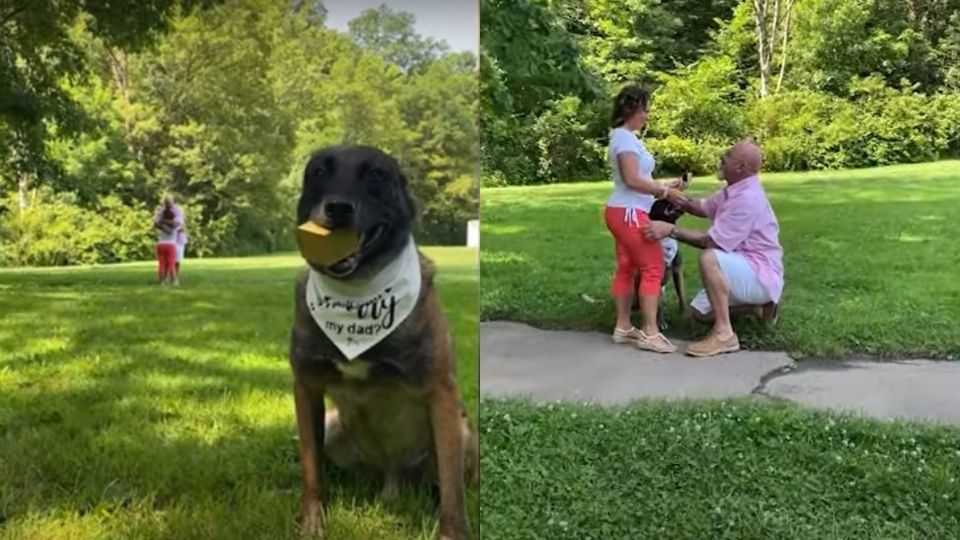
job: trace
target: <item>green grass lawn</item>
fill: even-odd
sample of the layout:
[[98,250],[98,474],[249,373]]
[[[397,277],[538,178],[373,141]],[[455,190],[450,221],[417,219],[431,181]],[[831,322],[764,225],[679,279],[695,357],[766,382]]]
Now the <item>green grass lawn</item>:
[[[747,320],[741,328],[741,341],[747,348],[781,349],[798,356],[830,357],[851,355],[956,357],[960,351],[960,218],[960,161],[861,170],[761,175],[781,225],[781,240],[785,250],[786,284],[780,325],[769,333]],[[482,198],[481,299],[482,318],[514,320],[552,328],[594,329],[608,332],[614,321],[609,285],[614,263],[613,244],[602,218],[602,208],[611,188],[609,181],[545,186],[484,189]],[[684,247],[688,302],[700,287],[695,249]],[[691,337],[701,330],[688,321],[680,321],[672,291],[668,298],[675,336]],[[696,178],[690,190],[694,195],[706,195],[721,186],[715,178]],[[682,227],[705,228],[706,222],[687,216],[680,221]],[[585,294],[598,302],[590,304],[581,297]]]
[[723,403],[640,404],[627,408],[606,409],[575,405],[537,407],[521,402],[484,400],[481,407],[483,451],[482,512],[484,540],[735,539],[960,539],[960,430],[874,422],[812,412],[784,404],[764,405],[742,400]]
[[[154,285],[154,263],[85,268],[0,271],[0,538],[32,539],[293,538],[299,502],[299,472],[290,369],[287,360],[294,276],[301,262],[294,256],[271,257],[186,261],[180,289],[162,289]],[[385,503],[375,498],[380,487],[371,478],[328,467],[332,506],[328,515],[328,537],[340,540],[431,538],[436,522],[427,490],[411,490],[397,502]],[[472,416],[477,419],[477,332],[478,294],[476,249],[434,248],[424,250],[439,264],[438,287],[455,332],[460,381]],[[470,495],[471,515],[478,516],[476,492]]]

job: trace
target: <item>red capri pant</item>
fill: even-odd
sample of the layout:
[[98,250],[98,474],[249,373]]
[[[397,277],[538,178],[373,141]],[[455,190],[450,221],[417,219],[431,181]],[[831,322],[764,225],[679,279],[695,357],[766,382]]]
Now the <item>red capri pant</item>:
[[177,250],[175,244],[166,242],[156,244],[156,249],[158,264],[158,275],[161,278],[175,270]]
[[605,212],[605,222],[615,241],[616,257],[616,267],[611,288],[612,294],[616,297],[631,296],[635,274],[640,273],[639,295],[644,296],[659,296],[664,269],[662,248],[660,242],[647,240],[643,235],[643,227],[650,221],[647,213],[635,209],[606,207]]

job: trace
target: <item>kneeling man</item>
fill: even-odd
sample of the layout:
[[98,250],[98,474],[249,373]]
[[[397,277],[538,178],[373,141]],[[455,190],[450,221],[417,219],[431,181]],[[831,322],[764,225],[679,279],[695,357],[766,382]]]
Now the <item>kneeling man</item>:
[[669,237],[702,249],[699,259],[699,267],[704,288],[691,303],[694,317],[704,320],[714,319],[713,329],[706,338],[689,346],[686,354],[701,357],[739,351],[739,341],[730,322],[730,307],[754,309],[767,319],[776,319],[784,282],[784,273],[778,223],[758,176],[762,160],[761,149],[745,139],[730,148],[722,159],[717,176],[728,184],[707,199],[690,200],[685,203],[686,212],[712,221],[707,233],[681,229],[666,222],[650,222],[644,231],[648,238],[658,240]]

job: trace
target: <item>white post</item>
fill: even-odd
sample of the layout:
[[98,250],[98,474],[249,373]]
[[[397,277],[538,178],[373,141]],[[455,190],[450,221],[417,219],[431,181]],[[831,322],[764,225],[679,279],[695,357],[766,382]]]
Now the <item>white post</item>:
[[467,226],[467,247],[479,247],[480,235],[480,224],[478,219],[468,221]]

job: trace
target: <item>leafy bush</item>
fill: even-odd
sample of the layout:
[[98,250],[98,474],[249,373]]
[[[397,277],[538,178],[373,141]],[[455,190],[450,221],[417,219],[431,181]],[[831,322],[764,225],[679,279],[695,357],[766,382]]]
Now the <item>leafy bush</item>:
[[485,133],[481,147],[482,154],[481,185],[485,186],[508,185],[518,185],[539,183],[540,178],[537,173],[537,166],[534,152],[537,147],[529,126],[515,118],[500,119],[499,118],[485,119]]
[[151,213],[143,207],[128,207],[115,197],[107,197],[101,200],[96,209],[88,210],[77,206],[74,195],[55,194],[48,190],[41,190],[29,206],[21,213],[14,196],[9,197],[5,205],[7,209],[0,224],[0,264],[7,266],[56,266],[78,264],[110,263],[128,260],[140,260],[152,257],[154,242]]
[[477,201],[479,196],[475,176],[471,175],[464,175],[451,182],[446,184],[442,190],[431,198],[428,204],[421,209],[420,220],[415,231],[418,243],[424,244],[463,245],[466,239],[467,222],[471,219],[475,219],[476,214],[470,201]]
[[728,146],[716,140],[695,141],[675,136],[669,136],[662,139],[646,139],[645,144],[650,152],[654,155],[657,161],[656,177],[678,174],[687,171],[697,175],[711,174],[716,171],[719,159]]
[[944,148],[942,157],[960,157],[960,94],[941,94],[936,96],[931,103],[931,107],[935,114],[934,120]]
[[851,99],[810,91],[785,92],[751,102],[747,116],[749,125],[764,149],[766,170],[802,170],[832,168],[856,168],[935,160],[956,153],[960,135],[960,100],[956,95],[925,96],[910,89],[895,89],[887,86],[878,77],[871,77],[853,83]]
[[532,135],[536,141],[538,165],[537,176],[543,182],[553,182],[579,178],[596,172],[598,163],[603,164],[604,148],[588,132],[589,118],[585,118],[580,99],[573,96],[567,96],[550,103],[547,109],[533,122]]
[[735,139],[746,134],[739,102],[743,93],[737,84],[736,66],[732,59],[725,57],[708,57],[690,67],[680,69],[675,75],[662,75],[663,84],[653,95],[650,116],[650,135],[661,137],[673,135],[691,140],[718,139]]

